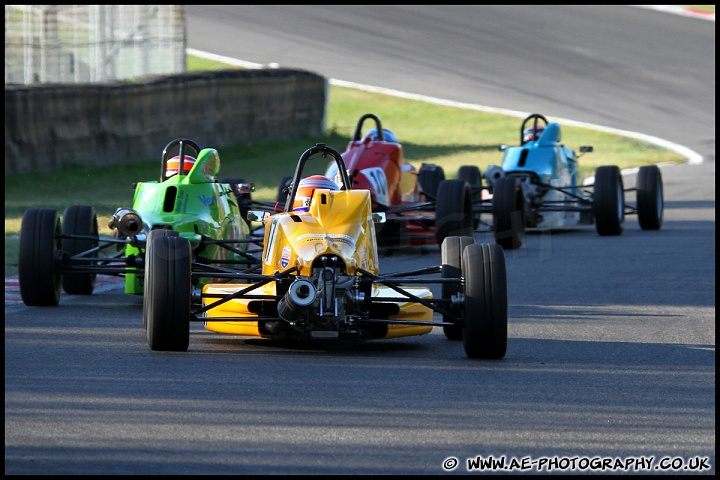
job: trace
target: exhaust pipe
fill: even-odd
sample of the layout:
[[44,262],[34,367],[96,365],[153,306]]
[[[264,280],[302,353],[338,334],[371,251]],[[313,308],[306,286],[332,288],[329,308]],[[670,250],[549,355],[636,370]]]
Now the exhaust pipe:
[[142,220],[139,214],[132,209],[118,208],[113,215],[111,219],[108,223],[108,227],[112,229],[117,229],[122,236],[136,236],[142,230],[143,224]]
[[312,305],[316,297],[316,292],[314,286],[310,281],[303,279],[298,279],[292,283],[288,291],[278,303],[278,312],[281,318],[287,321],[294,321],[298,319],[303,312]]

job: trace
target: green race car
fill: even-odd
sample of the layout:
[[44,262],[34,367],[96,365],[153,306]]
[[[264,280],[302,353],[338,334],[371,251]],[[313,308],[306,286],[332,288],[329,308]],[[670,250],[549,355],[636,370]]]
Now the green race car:
[[125,281],[125,294],[143,294],[146,248],[156,236],[180,236],[190,241],[193,253],[192,268],[206,271],[247,268],[259,262],[252,254],[259,240],[251,234],[250,226],[243,217],[252,202],[250,196],[255,186],[238,179],[219,182],[215,179],[221,165],[218,152],[211,148],[201,149],[193,140],[178,138],[167,144],[163,151],[160,177],[159,181],[140,182],[136,186],[132,208],[118,208],[109,223],[114,235],[108,236],[99,235],[96,211],[92,206],[74,205],[66,208],[61,219],[57,210],[46,208],[31,208],[24,213],[21,226],[18,264],[21,299],[28,306],[54,306],[59,304],[61,289],[72,295],[89,295],[93,293],[97,275],[123,276]]

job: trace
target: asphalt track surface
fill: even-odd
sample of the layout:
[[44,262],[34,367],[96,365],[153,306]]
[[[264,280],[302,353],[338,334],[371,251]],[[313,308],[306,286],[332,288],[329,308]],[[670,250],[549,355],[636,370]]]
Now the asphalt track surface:
[[[693,164],[662,166],[666,205],[663,229],[643,232],[631,216],[620,237],[599,237],[591,227],[564,234],[529,235],[526,247],[508,253],[509,333],[507,357],[498,361],[467,360],[460,344],[446,340],[442,333],[366,344],[350,351],[309,346],[290,348],[250,339],[212,334],[194,325],[188,353],[169,354],[149,351],[141,323],[141,300],[108,283],[90,297],[65,296],[57,308],[31,308],[5,300],[5,474],[476,474],[490,471],[467,466],[475,458],[516,459],[520,466],[494,473],[536,473],[539,466],[556,473],[620,473],[715,474],[715,22],[626,6],[188,6],[188,47],[249,62],[308,69],[333,79],[476,106],[543,115],[641,134],[678,146]],[[385,272],[439,263],[438,247],[382,257]],[[478,232],[476,242],[493,240]],[[606,460],[603,471],[593,459]]]

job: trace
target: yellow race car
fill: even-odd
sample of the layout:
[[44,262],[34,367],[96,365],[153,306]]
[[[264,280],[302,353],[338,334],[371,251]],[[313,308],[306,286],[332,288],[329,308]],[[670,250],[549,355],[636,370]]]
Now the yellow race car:
[[[191,246],[186,238],[174,236],[155,237],[148,249],[143,314],[149,348],[160,351],[185,351],[189,348],[190,322],[202,322],[207,330],[227,334],[289,340],[334,339],[346,341],[366,341],[427,334],[435,327],[441,327],[449,340],[462,340],[467,357],[497,359],[505,357],[507,342],[507,285],[505,253],[497,244],[476,244],[470,236],[449,236],[441,245],[442,265],[407,272],[381,273],[378,257],[375,224],[385,220],[384,213],[372,211],[370,190],[350,188],[353,184],[340,153],[324,144],[317,144],[301,154],[283,212],[252,210],[247,213],[250,221],[261,221],[265,228],[259,266],[243,270],[212,265],[205,269],[191,268]],[[315,158],[335,160],[339,173],[334,181],[320,175],[302,177],[306,163]],[[441,298],[434,298],[432,286],[441,291]]]

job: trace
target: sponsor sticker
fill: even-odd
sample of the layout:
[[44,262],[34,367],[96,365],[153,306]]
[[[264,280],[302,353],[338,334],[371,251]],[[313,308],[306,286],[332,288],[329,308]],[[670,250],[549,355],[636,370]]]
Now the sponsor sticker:
[[281,265],[283,269],[287,267],[289,264],[289,262],[291,254],[291,250],[289,246],[285,246],[282,251],[281,260]]

